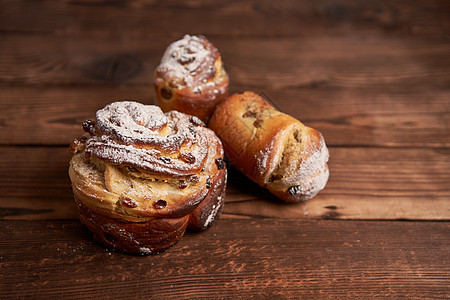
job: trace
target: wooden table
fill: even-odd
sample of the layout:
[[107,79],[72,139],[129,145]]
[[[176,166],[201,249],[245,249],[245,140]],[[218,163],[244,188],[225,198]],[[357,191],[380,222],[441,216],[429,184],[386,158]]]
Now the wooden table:
[[[369,298],[377,296],[416,298],[450,298],[450,4],[448,0],[388,1],[319,0],[315,1],[138,1],[17,1],[0,1],[0,298],[178,298],[183,299],[208,298]],[[235,171],[231,169],[224,214],[210,230],[199,234],[187,233],[177,245],[162,254],[140,257],[111,252],[96,244],[77,217],[67,172],[69,157],[68,145],[73,137],[80,135],[83,120],[93,117],[96,110],[115,100],[132,99],[149,104],[156,100],[152,84],[153,73],[167,44],[182,37],[184,33],[204,34],[219,48],[231,80],[231,92],[250,90],[264,93],[276,101],[283,110],[322,132],[329,147],[331,177],[325,190],[308,203],[291,205],[282,203]]]

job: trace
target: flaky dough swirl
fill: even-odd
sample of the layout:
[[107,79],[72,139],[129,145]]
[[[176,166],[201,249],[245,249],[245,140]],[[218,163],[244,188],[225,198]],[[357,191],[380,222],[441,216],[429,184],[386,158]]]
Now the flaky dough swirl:
[[81,221],[93,232],[96,239],[111,248],[130,253],[145,254],[159,252],[171,246],[179,240],[187,227],[198,231],[207,229],[219,216],[223,208],[227,175],[223,159],[224,152],[220,139],[197,118],[174,111],[163,113],[159,107],[130,101],[113,102],[97,112],[95,120],[84,121],[83,128],[90,135],[73,140],[71,147],[72,157],[69,169],[70,178]]
[[203,122],[194,116],[190,116],[174,111],[164,114],[157,106],[146,106],[136,102],[125,101],[113,103],[98,111],[96,115],[96,122],[90,121],[85,122],[84,127],[93,137],[86,143],[86,152],[107,162],[134,167],[145,173],[157,175],[162,174],[172,176],[184,176],[201,171],[208,154],[208,143],[213,136],[212,132],[205,130]]
[[165,111],[175,110],[196,116],[207,123],[216,106],[227,97],[228,93],[229,78],[224,68],[219,50],[206,37],[199,35],[185,35],[183,38],[170,44],[165,51],[160,62],[155,71],[155,86],[158,103],[161,108]]

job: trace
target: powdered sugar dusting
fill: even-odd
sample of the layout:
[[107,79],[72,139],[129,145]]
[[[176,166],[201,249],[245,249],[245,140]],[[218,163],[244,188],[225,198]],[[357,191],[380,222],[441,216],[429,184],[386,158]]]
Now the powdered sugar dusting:
[[146,247],[140,247],[139,250],[140,254],[143,255],[148,255],[153,253],[151,249]]
[[152,105],[143,105],[143,104],[131,101],[124,101],[120,102],[115,102],[96,112],[96,118],[97,122],[96,127],[101,131],[107,134],[111,134],[126,143],[131,143],[140,140],[145,140],[146,137],[154,135],[159,130],[166,125],[168,121],[167,118],[159,107]]
[[[125,240],[129,243],[138,243],[135,239],[133,233],[125,229],[120,227],[116,224],[112,223],[106,223],[102,225],[102,229],[106,232],[114,236],[115,236],[114,232],[117,232],[121,240]],[[91,222],[95,223],[96,221],[92,218]]]
[[[205,228],[210,226],[213,221],[214,221],[217,214],[221,206],[220,204],[214,204],[213,206],[210,214],[205,221],[204,226]],[[222,196],[219,196],[217,199],[218,203],[220,203],[222,199]]]
[[270,143],[263,149],[259,151],[256,155],[256,167],[259,175],[262,176],[266,173],[268,172],[268,162],[269,154],[273,151],[274,143],[275,139],[272,139]]
[[182,39],[170,44],[163,55],[161,62],[158,68],[161,73],[166,73],[168,77],[176,77],[184,80],[184,84],[189,87],[193,87],[195,84],[195,77],[201,75],[205,67],[214,68],[214,59],[210,50],[205,47],[207,41],[205,38],[197,36],[185,35]]
[[[150,105],[144,105],[136,102],[125,101],[112,103],[98,112],[94,135],[86,143],[86,152],[94,156],[115,164],[132,166],[149,173],[156,174],[166,174],[174,176],[183,176],[197,172],[201,170],[208,154],[208,145],[215,137],[200,123],[186,115],[175,111],[164,114],[158,107]],[[176,155],[182,149],[188,149],[190,154],[194,157],[194,161],[184,161],[181,156]]]
[[296,185],[300,183],[302,190],[303,197],[307,197],[310,198],[314,196],[325,187],[329,177],[329,171],[327,165],[329,157],[329,152],[322,135],[317,149],[309,150],[308,151],[304,150],[301,156],[306,157],[302,162],[297,172],[285,179],[285,184],[290,185]]
[[[79,139],[80,146],[72,160],[79,159],[83,166],[92,167],[98,174],[98,180],[92,180],[81,174],[73,183],[74,192],[81,194],[87,206],[100,208],[98,214],[118,220],[113,223],[97,219],[97,214],[87,214],[83,222],[94,224],[106,235],[97,234],[97,229],[94,230],[98,240],[111,248],[137,254],[145,255],[158,252],[174,244],[183,234],[187,223],[165,224],[164,218],[180,218],[183,213],[186,217],[206,198],[205,213],[212,212],[206,219],[206,226],[210,225],[219,212],[222,204],[223,196],[218,197],[219,204],[212,205],[206,197],[210,189],[208,181],[224,171],[215,162],[218,157],[223,158],[223,149],[220,141],[213,131],[207,128],[203,122],[197,118],[174,111],[165,114],[157,107],[130,101],[123,101],[110,104],[97,112],[95,121],[89,120],[83,123],[83,129],[90,134],[90,138]],[[85,215],[82,209],[82,205],[75,196],[80,212],[80,218]],[[72,168],[76,166],[71,162],[70,176],[72,180],[76,171]],[[225,168],[225,181],[220,183],[224,195],[226,180]],[[164,207],[155,207],[155,203],[164,202]],[[157,232],[152,232],[151,228],[163,228]],[[184,182],[189,182],[189,188],[180,184]],[[86,191],[80,188],[81,184],[86,184]],[[144,227],[132,225],[137,224],[150,224]],[[127,221],[124,225],[121,220]]]

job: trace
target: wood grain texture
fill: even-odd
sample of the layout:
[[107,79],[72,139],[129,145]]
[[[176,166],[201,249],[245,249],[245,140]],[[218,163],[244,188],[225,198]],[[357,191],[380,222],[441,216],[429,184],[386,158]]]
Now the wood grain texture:
[[450,268],[446,263],[450,258],[448,243],[450,236],[449,223],[418,222],[317,221],[252,219],[248,220],[221,220],[207,231],[199,234],[188,233],[172,248],[162,254],[145,257],[136,257],[107,251],[93,242],[89,232],[77,221],[2,221],[0,228],[0,297],[59,297],[84,299],[88,297],[175,298],[179,299],[218,298],[234,299],[239,298],[349,298],[383,297],[400,298],[449,298]]
[[[53,1],[2,0],[0,4],[0,298],[40,298],[247,299],[350,298],[363,299],[379,297],[417,299],[450,298],[450,206],[450,2],[446,0],[321,0],[307,1],[281,0],[145,1],[75,0]],[[110,252],[95,243],[90,233],[78,220],[67,173],[69,158],[68,143],[81,133],[81,122],[94,116],[96,110],[115,100],[135,100],[149,104],[154,103],[153,72],[167,45],[186,33],[206,35],[219,49],[230,77],[231,91],[251,90],[262,93],[283,110],[323,133],[330,149],[330,179],[325,190],[309,202],[291,205],[283,203],[233,169],[229,173],[225,211],[214,227],[200,234],[187,233],[176,246],[159,255],[139,257]]]
[[[324,85],[305,87],[277,89],[260,85],[251,89],[274,101],[280,108],[308,125],[321,131],[329,146],[407,147],[450,147],[450,89],[435,89],[426,86],[406,87],[389,87],[381,90],[376,88],[335,88]],[[123,100],[134,100],[149,104],[155,103],[153,86],[106,86],[100,85],[88,87],[28,87],[15,86],[3,87],[0,96],[0,144],[7,145],[21,144],[32,145],[58,145],[69,144],[73,138],[81,134],[81,124],[86,119],[93,118],[96,111],[112,101]],[[232,92],[248,89],[248,87],[234,85]]]
[[366,146],[389,147],[448,147],[450,143],[450,137],[448,133],[450,129],[450,89],[435,89],[424,84],[413,87],[401,87],[397,85],[381,88],[337,88],[320,83],[316,86],[292,88],[272,89],[263,87],[255,89],[285,112],[297,118],[307,125],[320,130],[326,139],[327,145],[336,146]]
[[[329,164],[331,175],[326,188],[315,198],[305,203],[295,204],[284,204],[231,168],[227,190],[225,212],[222,218],[236,218],[250,216],[260,216],[277,218],[348,219],[407,219],[430,220],[450,220],[450,210],[448,205],[450,197],[450,151],[446,149],[418,149],[398,148],[394,150],[382,148],[339,148],[330,148],[331,159]],[[70,155],[66,147],[9,147],[3,146],[0,155],[0,218],[9,220],[76,219],[76,212],[67,171]]]
[[152,37],[157,36],[178,35],[187,32],[226,36],[281,36],[304,35],[316,36],[321,34],[336,35],[352,34],[356,32],[373,35],[406,35],[432,37],[442,37],[442,33],[448,33],[450,26],[448,16],[450,8],[447,0],[432,0],[408,1],[404,0],[360,1],[347,0],[285,1],[263,1],[257,0],[241,2],[237,0],[191,1],[131,1],[123,2],[113,1],[79,0],[54,3],[54,1],[36,1],[32,2],[21,0],[19,1],[1,1],[0,6],[0,31],[8,31],[30,33],[42,32],[69,35],[99,35],[140,36]]
[[237,172],[230,174],[230,181],[225,212],[229,214],[260,216],[280,218],[367,219],[433,219],[450,220],[450,212],[449,202],[450,162],[448,149],[400,149],[360,148],[330,148],[330,178],[326,188],[313,199],[304,203],[289,205],[285,205],[267,193],[263,192],[244,178]]
[[[211,37],[211,40],[221,52],[232,85],[243,85],[249,87],[256,85],[281,88],[316,85],[321,83],[329,86],[344,87],[388,87],[393,85],[406,86],[421,84],[436,88],[447,88],[450,81],[450,42],[443,40],[430,40],[408,37],[391,38],[387,37],[367,37],[362,35],[341,37],[331,36],[308,37],[236,39],[232,37]],[[121,38],[106,36],[97,37],[83,36],[59,36],[34,34],[29,36],[13,34],[3,34],[0,52],[0,83],[9,84],[55,85],[108,83],[113,84],[151,85],[153,81],[153,73],[160,60],[163,53],[168,44],[182,37],[138,38]]]
[[0,133],[0,144],[53,145],[69,145],[74,138],[83,134],[81,124],[87,119],[95,119],[95,112],[113,101],[126,100],[133,100],[148,104],[153,104],[154,91],[152,86],[146,87],[124,87],[120,86],[110,87],[100,85],[92,87],[72,87],[68,88],[58,87],[5,87],[0,95],[0,125],[2,129]]

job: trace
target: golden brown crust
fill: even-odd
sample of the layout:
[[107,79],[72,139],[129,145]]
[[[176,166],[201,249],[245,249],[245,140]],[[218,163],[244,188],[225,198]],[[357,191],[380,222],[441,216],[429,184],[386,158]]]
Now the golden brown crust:
[[218,216],[222,213],[224,206],[224,202],[226,190],[227,173],[224,168],[220,170],[221,174],[214,183],[212,183],[211,191],[210,192],[189,216],[188,228],[197,231],[202,231],[213,225],[212,224],[216,221]]
[[203,36],[193,36],[185,35],[184,38],[169,45],[164,54],[160,64],[155,71],[155,86],[158,104],[164,111],[176,110],[188,114],[196,116],[206,123],[217,105],[227,97],[229,81],[228,76],[223,66],[220,54],[216,47]]
[[250,91],[232,95],[218,107],[212,116],[208,125],[222,140],[227,158],[232,165],[261,186],[267,189],[281,199],[287,202],[296,202],[310,199],[325,187],[329,174],[327,163],[329,154],[322,135],[319,131],[304,125],[294,118],[277,110],[260,96]]
[[143,255],[159,253],[167,249],[179,241],[179,239],[183,236],[189,221],[189,216],[185,216],[178,218],[163,218],[140,222],[130,222],[105,216],[90,209],[81,201],[75,196],[79,217],[82,223],[86,225],[93,234],[95,240],[113,250],[133,254]]
[[[96,113],[96,121],[85,121],[84,128],[91,136],[73,140],[71,148],[73,155],[68,169],[75,197],[79,205],[81,219],[96,235],[96,239],[108,246],[124,252],[135,253],[138,248],[142,248],[141,255],[160,251],[176,242],[182,235],[188,223],[196,224],[192,229],[203,230],[210,226],[199,215],[199,211],[215,220],[221,213],[216,207],[223,205],[224,192],[226,183],[226,169],[217,167],[216,161],[223,159],[223,147],[217,136],[198,119],[178,112],[162,113],[157,106],[147,106],[131,101],[114,102]],[[103,220],[122,233],[115,234],[110,227],[105,227]],[[154,237],[151,228],[158,228],[163,232]],[[123,241],[124,231],[128,238]],[[154,239],[161,240],[161,244],[156,243]],[[108,239],[112,233],[116,238]],[[149,236],[145,236],[144,232],[149,232]]]

